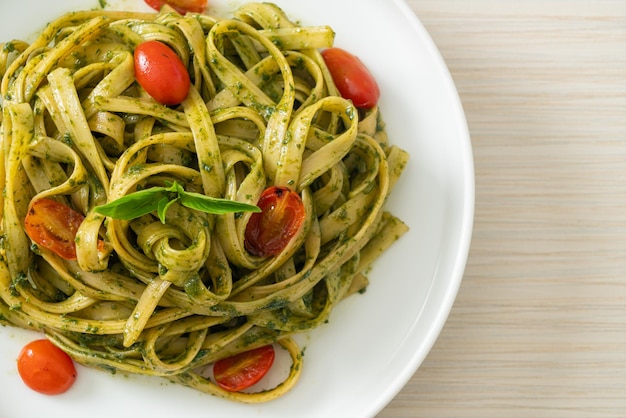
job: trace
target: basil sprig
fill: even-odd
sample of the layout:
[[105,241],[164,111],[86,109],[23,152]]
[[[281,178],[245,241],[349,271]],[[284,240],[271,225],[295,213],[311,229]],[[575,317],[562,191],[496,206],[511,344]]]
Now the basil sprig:
[[156,211],[161,222],[165,224],[165,216],[168,209],[173,203],[177,202],[189,208],[212,214],[222,214],[236,212],[260,212],[261,210],[256,206],[227,199],[215,198],[196,193],[185,191],[181,185],[175,181],[172,183],[166,182],[166,187],[153,187],[131,193],[106,204],[95,207],[93,211],[111,218],[122,220],[131,220]]

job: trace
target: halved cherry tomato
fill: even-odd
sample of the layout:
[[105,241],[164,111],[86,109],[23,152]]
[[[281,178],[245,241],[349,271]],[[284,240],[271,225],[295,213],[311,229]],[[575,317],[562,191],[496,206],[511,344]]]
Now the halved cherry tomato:
[[252,214],[246,227],[244,245],[251,254],[264,257],[279,254],[287,245],[291,239],[299,230],[305,219],[305,208],[298,193],[286,187],[273,186],[264,190],[257,204],[261,211]]
[[377,82],[367,68],[359,58],[344,50],[339,48],[329,48],[322,51],[321,53],[334,81],[336,86],[343,97],[352,101],[355,106],[361,108],[373,108],[377,103],[380,95],[380,91]]
[[158,41],[146,41],[137,46],[134,53],[135,76],[139,84],[157,101],[165,105],[177,105],[185,99],[190,89],[190,76],[185,66],[175,51],[165,44]]
[[17,366],[19,374],[26,385],[30,388],[42,394],[51,395],[61,394],[69,389],[76,379],[76,370],[72,359],[64,352],[46,339],[40,339],[28,343],[21,351],[17,360]]
[[255,384],[261,380],[269,370],[274,362],[275,352],[272,345],[267,345],[220,360],[215,363],[213,367],[213,373],[216,381],[219,386],[226,390],[234,392],[241,391]]
[[198,13],[202,13],[206,10],[207,4],[207,0],[145,0],[145,3],[149,6],[158,11],[166,4],[170,5],[173,8],[179,13],[184,15],[188,12]]
[[54,252],[65,259],[71,260],[76,259],[76,249],[75,240],[77,231],[84,219],[84,216],[69,207],[51,199],[44,198],[38,200],[31,204],[24,221],[26,233],[34,242],[41,246]]

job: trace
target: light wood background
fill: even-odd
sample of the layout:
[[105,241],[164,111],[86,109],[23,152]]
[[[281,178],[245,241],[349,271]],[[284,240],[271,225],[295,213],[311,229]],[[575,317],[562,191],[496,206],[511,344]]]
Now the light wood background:
[[432,36],[449,67],[465,109],[475,154],[476,206],[474,233],[465,277],[448,322],[429,356],[402,392],[380,413],[379,417],[626,417],[626,0],[411,0],[407,1]]

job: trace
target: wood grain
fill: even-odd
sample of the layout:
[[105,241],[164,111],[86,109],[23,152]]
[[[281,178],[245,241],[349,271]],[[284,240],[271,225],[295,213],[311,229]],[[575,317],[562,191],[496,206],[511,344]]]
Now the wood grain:
[[436,42],[455,80],[468,120],[475,157],[476,181],[476,209],[474,233],[465,277],[446,327],[426,360],[402,392],[378,416],[389,417],[626,417],[626,2],[622,0],[573,1],[559,0],[411,0],[407,1]]

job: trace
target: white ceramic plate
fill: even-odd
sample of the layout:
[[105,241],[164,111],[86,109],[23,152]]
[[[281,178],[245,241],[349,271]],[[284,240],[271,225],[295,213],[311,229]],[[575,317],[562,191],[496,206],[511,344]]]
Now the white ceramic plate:
[[[424,28],[403,0],[275,0],[292,18],[311,25],[330,24],[336,32],[336,45],[352,51],[364,61],[378,80],[382,93],[380,104],[391,141],[409,151],[412,158],[387,206],[412,228],[376,264],[370,275],[371,284],[365,294],[349,298],[334,311],[328,324],[300,339],[306,347],[305,367],[301,380],[293,391],[280,399],[262,405],[243,405],[222,400],[171,384],[161,379],[109,374],[80,367],[77,382],[65,395],[51,397],[37,394],[22,384],[15,367],[15,359],[21,347],[36,335],[9,327],[0,327],[0,417],[18,418],[39,416],[73,418],[88,416],[92,418],[139,416],[157,418],[189,416],[250,417],[367,417],[376,415],[397,393],[415,372],[436,340],[455,298],[464,270],[472,228],[474,201],[473,164],[470,141],[462,108],[447,68]],[[0,2],[0,41],[21,38],[31,39],[44,24],[63,12],[98,7],[98,0],[22,0]],[[147,10],[142,0],[107,0],[108,8]],[[215,11],[226,13],[242,1],[209,0]]]

